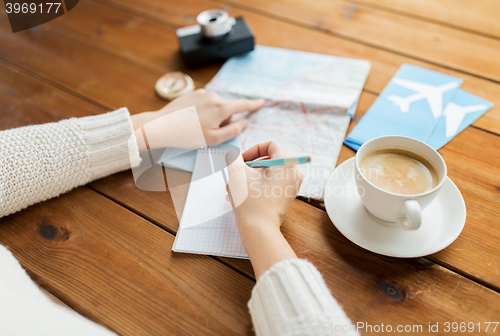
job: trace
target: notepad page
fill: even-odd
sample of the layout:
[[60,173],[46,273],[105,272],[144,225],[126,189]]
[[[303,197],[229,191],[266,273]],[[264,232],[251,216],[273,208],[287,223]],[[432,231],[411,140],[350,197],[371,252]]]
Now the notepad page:
[[[193,175],[180,224],[172,250],[178,252],[214,255],[241,258],[248,258],[246,252],[241,242],[231,205],[225,198],[227,194],[226,185],[222,171],[217,171],[217,162],[225,162],[225,152],[211,149],[200,149],[197,154]],[[226,170],[224,174],[228,175]]]

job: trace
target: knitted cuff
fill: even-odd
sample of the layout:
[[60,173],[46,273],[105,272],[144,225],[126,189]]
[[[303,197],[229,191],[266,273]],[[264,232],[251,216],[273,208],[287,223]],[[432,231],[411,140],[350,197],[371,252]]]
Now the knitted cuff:
[[[332,296],[321,275],[311,263],[302,259],[288,259],[274,265],[261,276],[253,290],[251,298],[248,305],[257,335],[297,335],[308,334],[304,328],[327,325],[338,325],[340,330],[335,330],[334,335],[360,335],[353,329],[349,320],[338,303]],[[317,335],[324,335],[320,331]]]
[[129,168],[138,166],[141,161],[132,123],[129,112],[127,108],[120,108],[118,110],[104,114],[95,116],[90,116],[77,119],[78,126],[80,127],[82,136],[87,148],[88,158],[88,169],[91,174],[90,180],[94,180]]

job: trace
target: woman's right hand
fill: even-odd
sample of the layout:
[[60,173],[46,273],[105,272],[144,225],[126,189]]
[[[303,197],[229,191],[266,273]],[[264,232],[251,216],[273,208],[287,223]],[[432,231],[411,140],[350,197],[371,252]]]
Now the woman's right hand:
[[290,205],[297,194],[303,179],[302,174],[296,166],[279,166],[263,168],[250,168],[243,162],[264,158],[272,159],[290,157],[283,146],[277,142],[271,141],[254,146],[235,159],[234,152],[227,153],[226,160],[229,164],[228,169],[229,180],[228,191],[232,199],[236,221],[239,227],[244,226],[258,225],[263,222],[269,223],[279,228],[284,219]]
[[257,145],[240,155],[230,151],[226,156],[228,167],[229,182],[227,200],[231,201],[241,239],[253,265],[257,279],[266,270],[275,263],[285,259],[297,258],[295,254],[281,234],[280,227],[292,202],[296,197],[303,179],[302,174],[296,166],[281,166],[262,168],[250,168],[243,162],[268,157],[272,159],[290,157],[281,144],[272,141]]

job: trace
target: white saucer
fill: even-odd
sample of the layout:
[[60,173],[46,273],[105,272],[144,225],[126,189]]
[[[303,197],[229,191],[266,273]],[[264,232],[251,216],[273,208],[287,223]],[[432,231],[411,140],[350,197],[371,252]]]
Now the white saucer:
[[450,245],[460,234],[465,224],[466,216],[466,210],[464,201],[460,192],[453,182],[447,177],[440,192],[434,200],[422,213],[422,224],[418,230],[408,231],[398,227],[393,227],[380,223],[365,209],[357,192],[354,178],[355,168],[355,160],[351,158],[337,167],[328,180],[325,192],[325,207],[330,218],[339,231],[352,242],[370,251],[388,256],[406,258],[425,256],[439,251]]

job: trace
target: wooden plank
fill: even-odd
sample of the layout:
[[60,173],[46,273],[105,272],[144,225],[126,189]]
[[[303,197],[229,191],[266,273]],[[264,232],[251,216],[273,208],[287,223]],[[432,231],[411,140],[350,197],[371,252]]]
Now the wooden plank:
[[[246,305],[255,282],[208,256],[180,255],[171,253],[174,236],[86,187],[81,187],[63,196],[31,207],[19,213],[0,219],[0,243],[8,247],[36,282],[76,311],[122,335],[193,334],[199,335],[244,334],[250,332],[251,324]],[[58,120],[74,116],[80,116],[102,113],[103,109],[54,88],[0,64],[0,105],[2,109],[0,129],[4,129]],[[202,280],[198,274],[205,274]]]
[[[500,134],[500,84],[443,67],[414,59],[359,43],[284,22],[279,21],[247,11],[228,6],[223,6],[216,2],[208,0],[195,0],[176,2],[154,0],[145,2],[126,0],[121,1],[109,0],[99,0],[100,2],[128,12],[133,12],[145,18],[153,18],[160,22],[177,27],[191,24],[200,10],[212,8],[224,8],[233,16],[243,15],[249,22],[256,34],[257,43],[266,45],[355,58],[360,58],[368,60],[372,63],[372,68],[365,87],[369,91],[379,94],[403,62],[418,65],[464,79],[463,89],[487,100],[492,101],[495,105],[492,109],[474,123],[477,127]],[[119,46],[118,39],[111,44],[114,49],[119,50],[130,49],[135,56],[140,55],[141,51],[133,47],[134,43]],[[124,29],[111,23],[108,19],[105,24],[106,29],[103,34],[118,34]],[[89,30],[87,35],[92,37],[97,28],[83,24],[83,18],[79,26]],[[72,28],[66,24],[63,17],[53,23],[70,30]],[[202,78],[198,78],[195,71],[189,73],[202,82],[206,76],[205,72]],[[77,15],[84,14],[85,9],[83,5],[79,12],[75,12],[74,21]],[[155,39],[148,44],[153,48],[157,48]],[[103,10],[95,7],[95,12]],[[95,39],[99,43],[102,38]],[[142,39],[149,39],[146,35]],[[127,17],[125,12],[123,17]]]
[[64,91],[55,89],[51,86],[42,83],[36,80],[31,77],[11,68],[4,63],[0,61],[0,104],[1,108],[0,117],[0,130],[2,130],[30,125],[57,121],[72,117],[80,117],[102,113],[106,110],[88,102],[78,99]]
[[178,44],[174,29],[165,25],[117,10],[89,1],[80,4],[76,14],[72,14],[67,20],[53,21],[49,27],[59,29],[77,39],[83,39],[104,48],[111,53],[117,54],[141,64],[163,71],[182,71],[193,76],[198,82],[198,87],[203,87],[215,74],[220,69],[220,64],[203,67],[194,71],[185,66],[178,51]]
[[[76,48],[76,51],[70,56],[75,58],[78,66],[74,66],[73,61],[62,60],[62,62],[65,66],[69,67],[73,74],[79,74],[80,80],[81,81],[89,81],[96,80],[91,77],[87,78],[89,74],[97,76],[97,78],[104,80],[103,73],[110,77],[114,74],[115,77],[120,77],[121,73],[119,67],[114,66],[116,62],[123,66],[127,66],[127,71],[129,71],[135,75],[141,77],[142,69],[150,69],[150,68],[142,65],[138,65],[135,61],[118,57],[90,44],[91,41],[84,45],[86,48],[82,48],[81,44],[61,33],[50,30],[46,32],[42,31],[33,33],[38,36],[43,35],[39,42],[35,43],[31,39],[39,40],[28,35],[26,36],[16,34],[16,36],[21,36],[17,39],[11,39],[12,42],[22,42],[20,45],[14,44],[19,47],[16,52],[25,51],[30,51],[35,52],[39,48],[43,51],[38,53],[38,55],[45,54],[51,55],[51,51],[45,48],[44,40],[45,41],[49,42],[49,45],[56,46],[60,44],[70,45],[70,48]],[[108,90],[104,89],[104,84],[99,87],[102,90],[88,90],[93,86],[85,86],[85,90],[79,91],[83,94],[91,95],[92,99],[107,103],[114,107],[118,107],[126,104],[120,104],[118,98],[122,99],[133,106],[143,106],[149,104],[156,104],[157,99],[148,91],[144,96],[137,93],[147,92],[138,90],[139,91],[128,90],[116,91],[112,85],[110,85]],[[476,271],[470,271],[479,267],[476,262],[466,260],[465,256],[458,255],[458,260],[449,261],[448,264],[457,266],[457,268],[462,269],[479,278],[490,283],[497,284],[498,282],[498,274],[494,272],[493,273],[489,271],[484,267],[480,272]],[[39,71],[52,79],[56,79],[73,89],[78,91],[80,87],[74,82],[62,82],[64,77],[62,73],[55,75],[50,71],[58,71],[58,68],[54,66],[49,67],[46,65],[52,63],[40,57],[38,61],[29,60],[22,63],[24,67],[27,66],[34,71]],[[272,24],[278,26],[273,29],[279,31],[279,28],[287,27],[290,31],[290,36],[284,33],[283,38],[278,38],[274,37],[267,42],[272,43],[280,43],[284,42],[291,44],[296,40],[291,36],[303,36],[304,28],[299,28],[276,21],[273,21]],[[471,153],[466,153],[460,158],[467,161],[471,158],[466,155],[476,155],[474,153],[489,153],[485,152],[483,146],[476,144],[483,142],[490,142],[495,143],[494,137],[490,137],[486,134],[483,136],[489,140],[481,140],[482,135],[473,137],[469,139],[467,134],[474,134],[469,132],[467,132],[460,135],[460,137],[464,137],[464,142],[471,142],[476,146]],[[254,29],[263,31],[265,29],[273,30],[269,19],[249,13],[249,19],[254,20],[253,23]],[[94,58],[98,59],[100,63],[109,64],[107,71],[97,73],[93,70],[88,57],[83,57],[87,53],[90,57],[90,59]],[[494,220],[495,212],[491,212],[485,215],[477,212],[477,217],[473,217],[472,221],[478,225],[481,225],[481,220],[483,216],[490,218],[486,223],[490,223]],[[313,39],[317,37],[326,43],[329,43],[331,37],[326,35],[314,32],[310,32]],[[491,189],[496,184],[495,180],[489,180],[486,190],[488,195],[492,194]],[[498,254],[495,248],[493,247],[490,249],[486,249],[486,254],[490,256],[495,256]],[[122,204],[126,204],[138,211],[138,206],[125,200]],[[471,250],[483,254],[483,250],[478,250],[476,245],[472,244]],[[495,144],[492,148],[493,152],[486,155],[491,155],[491,157],[498,157],[494,150],[496,148]],[[107,195],[112,196],[116,201],[125,196],[115,197],[110,191]],[[14,50],[12,46],[12,55],[9,59],[14,61],[19,58],[14,57]],[[148,217],[153,213],[149,208],[147,211],[142,211],[143,214],[147,214]],[[157,218],[150,218],[160,223],[162,218],[159,214]],[[384,69],[375,70],[377,74],[383,75],[383,70],[388,68],[382,68]],[[99,13],[99,7],[91,7],[94,13]],[[487,232],[489,224],[484,224],[484,229],[480,232]],[[465,185],[474,185],[474,182],[464,180]],[[103,30],[106,32],[111,30],[112,25],[108,24],[108,28]],[[177,224],[169,224],[174,226],[169,228],[175,231]],[[145,197],[139,198],[145,202],[142,203],[148,203]],[[314,46],[321,47],[325,45],[319,43]],[[127,45],[134,45],[135,41],[131,41]],[[153,83],[153,75],[148,76]],[[0,53],[5,52],[6,49],[0,49]],[[154,203],[150,203],[150,207],[154,208]],[[463,172],[465,168],[457,167]],[[453,142],[448,145],[444,148],[450,147]],[[482,184],[478,183],[479,187],[483,188]],[[341,44],[343,40],[338,39],[339,43]],[[29,49],[35,45],[36,49]],[[165,10],[169,10],[170,7],[165,7]],[[38,63],[43,63],[43,66],[39,66]],[[233,14],[243,13],[241,12],[235,12]],[[26,39],[29,43],[26,42],[22,39]],[[109,38],[110,41],[116,39]],[[103,65],[98,65],[99,69]],[[113,78],[111,83],[116,80]],[[0,40],[1,43],[6,40]],[[466,172],[461,174],[465,176]],[[13,34],[9,33],[8,37]],[[124,49],[125,45],[120,48]],[[366,48],[365,46],[361,46],[359,47]],[[81,8],[85,8],[83,4]],[[194,8],[191,12],[195,12]],[[288,45],[280,45],[285,47]],[[330,48],[334,48],[334,46],[330,46]],[[371,74],[369,78],[373,78]],[[109,94],[112,96],[110,100]],[[471,190],[475,190],[473,186]],[[461,150],[457,149],[458,153]],[[176,217],[171,217],[172,220]],[[248,266],[245,270],[248,271]],[[261,34],[265,37],[267,35]],[[478,201],[474,206],[480,202]],[[76,10],[75,13],[79,13]],[[486,148],[491,146],[485,146]],[[463,187],[460,184],[459,187]],[[481,193],[483,191],[479,189]],[[152,74],[153,70],[150,71]]]
[[[136,211],[140,211],[141,213],[157,223],[161,223],[163,219],[167,218],[170,224],[166,227],[171,230],[176,230],[177,226],[176,218],[174,213],[167,214],[163,213],[160,213],[156,216],[150,215],[155,213],[154,209],[162,208],[164,207],[157,207],[155,204],[157,203],[151,203],[146,195],[141,195],[140,197],[132,196],[134,194],[128,194],[125,192],[120,192],[117,197],[111,190],[106,193],[112,197],[116,200],[131,207]],[[449,260],[446,261],[448,264],[456,266],[458,268],[463,269],[486,281],[493,283],[498,283],[498,275],[494,272],[489,271],[486,269],[481,270],[481,272],[468,271],[472,268],[476,268],[479,266],[475,263],[466,261],[464,257],[456,256],[460,259],[451,261]],[[130,22],[126,20],[124,21],[120,21],[116,19],[124,20],[124,16],[115,17],[111,17],[114,21],[110,20],[104,21],[105,27],[113,27],[110,24],[106,25],[107,22]],[[112,31],[111,36],[105,39],[110,41],[121,40],[117,38],[113,38],[117,33],[110,28],[102,29],[107,32]],[[89,13],[100,13],[104,10],[99,10],[99,6],[89,6]],[[106,62],[112,63],[115,59],[115,58],[105,53],[98,53],[102,54],[101,59],[110,59]],[[495,248],[491,249],[486,249],[486,255],[492,256],[496,256],[498,254]],[[169,204],[166,202],[171,202],[169,195],[163,195],[161,201],[164,204]],[[248,263],[242,263],[245,264],[245,272],[249,273],[251,270]],[[103,102],[109,102],[109,100],[106,100],[108,96],[99,95]],[[472,246],[472,250],[483,253],[482,249],[477,249],[477,246]],[[127,62],[129,69],[135,68],[139,68],[138,66],[130,65]],[[121,188],[114,184],[113,190],[121,190]],[[95,98],[97,94],[102,94],[98,91],[93,92]],[[97,49],[92,49],[96,51],[90,51],[90,55],[94,52],[97,54]],[[489,214],[489,216],[495,216],[495,212]],[[99,19],[103,19],[105,18],[104,14],[99,14],[103,16]],[[480,152],[482,151],[476,148],[475,152]],[[481,223],[481,219],[473,222]],[[137,205],[136,202],[142,203],[141,206]],[[140,70],[138,70],[133,73],[140,73]],[[75,71],[79,70],[75,68],[71,69]],[[119,185],[121,179],[117,179]],[[479,212],[476,216],[482,216]],[[111,67],[109,73],[112,73],[112,68]],[[138,105],[134,99],[133,103]],[[140,24],[145,24],[143,20]],[[120,106],[117,102],[116,107]],[[341,159],[343,158],[343,154],[341,154]],[[465,181],[463,182],[469,184],[469,182]],[[72,41],[71,39],[67,39],[65,40]],[[107,91],[107,92],[111,92],[112,89]],[[491,182],[490,186],[495,183]],[[88,18],[88,16],[84,16],[84,18]],[[126,47],[122,46],[121,48],[123,49]],[[463,262],[467,263],[464,266]],[[100,36],[107,36],[104,34]],[[153,58],[149,60],[154,61]],[[474,206],[478,204],[475,202]],[[485,224],[485,231],[487,227]],[[83,24],[78,26],[84,26]],[[88,27],[92,27],[89,24]],[[75,42],[73,45],[77,45]],[[132,45],[136,45],[133,42]],[[137,50],[137,56],[139,53]],[[493,154],[492,157],[496,157]],[[131,199],[127,199],[128,196]],[[138,210],[142,208],[142,211]],[[343,152],[346,150],[348,149],[344,149]],[[82,6],[84,9],[86,8]],[[260,27],[259,25],[256,27]],[[113,47],[116,45],[112,45]],[[469,140],[465,140],[466,142]],[[134,199],[136,200],[134,203]]]
[[438,1],[430,0],[422,0],[418,1],[408,0],[353,0],[354,2],[404,14],[410,16],[432,21],[489,36],[500,37],[500,3],[495,0],[470,1],[464,0],[459,1],[455,0],[442,0]]
[[[423,332],[413,334],[429,334],[427,328],[428,322],[442,324],[449,319],[453,321],[486,321],[486,315],[497,318],[498,312],[491,314],[490,309],[500,309],[496,293],[484,287],[476,287],[477,283],[465,279],[422,258],[412,259],[398,259],[385,257],[361,250],[355,247],[336,230],[324,211],[313,208],[306,203],[297,201],[289,212],[283,231],[300,258],[312,260],[324,277],[333,294],[344,308],[348,316],[355,322],[365,321],[371,324],[365,317],[369,316],[370,320],[394,325],[399,324],[423,325]],[[362,298],[358,298],[359,293],[363,293]]]
[[[474,128],[468,128],[439,151],[447,163],[449,176],[457,185],[464,197],[468,212],[466,225],[461,235],[450,247],[432,256],[436,262],[447,265],[466,274],[482,280],[494,288],[500,288],[500,228],[496,224],[500,215],[500,196],[498,192],[498,176],[500,176],[500,137]],[[176,231],[178,226],[175,213],[170,207],[171,201],[167,195],[136,190],[131,173],[125,172],[93,183],[90,186],[103,193],[171,231]],[[354,119],[348,129],[352,129],[376,97],[370,93],[364,92],[361,96],[360,102]],[[355,151],[343,145],[339,158],[338,164],[355,155]],[[242,265],[242,271],[252,275],[249,265]],[[238,261],[237,266],[244,264]],[[473,178],[470,172],[474,172]]]
[[[432,276],[425,272],[420,273],[422,265],[435,265],[423,258],[412,260],[385,258],[360,249],[345,239],[334,227],[325,212],[312,207],[297,199],[292,205],[284,225],[284,233],[299,256],[311,260],[321,271],[334,295],[355,321],[378,321],[390,315],[395,319],[386,323],[400,321],[407,323],[422,323],[422,317],[412,312],[422,310],[420,303],[412,302],[402,310],[408,309],[407,313],[402,314],[400,310],[395,311],[385,306],[381,306],[382,313],[377,310],[367,313],[360,305],[360,301],[351,296],[362,291],[368,291],[366,297],[370,298],[377,297],[370,303],[377,306],[381,304],[378,300],[387,300],[392,306],[394,302],[383,296],[382,292],[395,289],[398,293],[404,293],[404,299],[413,300],[422,293],[431,294],[424,299],[430,301],[422,304],[431,309],[438,306],[440,310],[431,312],[424,316],[434,322],[446,321],[448,313],[461,302],[460,296],[471,292],[475,294],[466,300],[486,299],[484,303],[490,307],[498,305],[496,299],[487,299],[483,289],[475,289],[472,281],[456,284],[456,274],[446,272],[446,276],[434,269],[424,267]],[[114,198],[116,197],[139,213],[156,218],[160,225],[169,226],[176,223],[162,220],[168,212],[171,219],[176,215],[172,207],[158,204],[156,198],[165,199],[162,195],[131,190],[126,187],[132,183],[130,174],[122,173],[93,183],[92,187]],[[476,255],[470,253],[471,238],[464,230],[462,244],[457,246],[457,254],[463,262],[470,262],[470,266],[477,263]],[[229,259],[228,263],[244,272],[249,273],[247,261]],[[488,216],[488,227],[482,230],[478,235],[491,234],[489,226],[495,219]],[[479,246],[494,254],[497,244],[493,242],[492,246]],[[484,310],[469,307],[473,311],[483,318]],[[467,314],[455,316],[455,311],[452,316],[460,321],[465,321]],[[464,291],[456,297],[451,293],[455,287]],[[435,287],[441,287],[445,292],[435,296]],[[489,269],[486,265],[484,271],[491,272],[495,267],[490,262]],[[429,302],[437,299],[449,302],[449,304]],[[484,209],[475,211],[484,217]],[[468,226],[474,235],[477,228]],[[148,208],[142,208],[141,203],[148,204]],[[369,265],[370,269],[365,269],[365,261]],[[119,195],[127,195],[127,201]],[[142,198],[139,204],[133,200]],[[360,273],[364,274],[359,284]],[[372,292],[372,286],[378,289]],[[447,293],[446,299],[441,296]],[[442,284],[449,287],[443,289]],[[439,280],[439,285],[433,281]],[[397,295],[398,300],[403,298]],[[406,269],[400,273],[401,268]],[[461,242],[457,241],[453,246]],[[480,260],[486,260],[489,256]],[[419,284],[425,284],[422,288]],[[464,250],[464,246],[469,248]]]
[[[63,196],[34,206],[27,210],[0,220],[0,242],[9,247],[35,280],[78,312],[85,315],[123,335],[150,334],[246,334],[251,332],[246,305],[253,282],[209,257],[174,253],[170,252],[173,236],[87,188],[79,188]],[[311,260],[319,268],[332,292],[353,322],[390,325],[411,324],[427,328],[429,322],[442,324],[446,321],[467,322],[493,321],[500,314],[500,294],[484,287],[422,258],[413,260],[386,258],[362,250],[348,241],[334,228],[325,212],[300,201],[295,201],[287,217],[283,230],[299,256]],[[28,102],[19,104],[17,111],[20,116],[37,114],[31,107],[38,102],[41,112],[47,111],[46,119],[55,118],[50,114],[53,106],[57,113],[73,113],[66,105],[59,107],[52,101],[46,104],[38,97],[53,97],[58,90],[0,65],[0,102],[3,106],[19,100]],[[109,179],[117,179],[122,192],[133,195],[139,190],[127,179],[119,180],[121,173],[101,180],[92,185],[106,184]],[[61,100],[66,104],[92,113],[96,112],[90,104],[60,92]],[[175,210],[154,192],[135,194],[137,199],[151,195],[150,201],[160,200],[157,209],[166,208],[171,215]],[[35,94],[33,103],[29,98]]]
[[[1,58],[46,78],[56,84],[74,91],[79,94],[111,109],[127,106],[134,113],[161,108],[166,103],[155,96],[154,89],[154,84],[164,71],[147,66],[137,65],[132,61],[94,47],[84,42],[69,38],[57,32],[46,30],[42,24],[39,30],[30,30],[13,34],[6,29],[2,29],[0,33],[0,54]],[[6,20],[6,15],[0,15],[0,20]]]
[[[164,68],[164,63],[174,66],[179,63],[168,61],[178,57],[176,49],[171,47],[176,44],[173,30],[127,14],[94,6],[90,3],[86,2],[79,5],[79,10],[67,21],[61,18],[32,31],[13,35],[9,30],[0,31],[0,57],[33,71],[55,82],[111,108],[116,108],[126,105],[133,113],[158,108],[165,103],[155,97],[152,87],[159,76],[170,69]],[[268,19],[251,13],[234,11],[234,14],[248,14],[259,35],[266,38],[266,44],[350,57],[364,57],[372,61],[373,67],[366,86],[368,90],[379,93],[387,83],[402,62],[412,62],[399,56],[347,41]],[[500,85],[470,76],[462,75],[465,80],[463,88],[495,103],[494,107],[482,117],[476,121],[474,125],[493,132],[500,133]],[[61,33],[47,30],[53,23],[62,26],[66,31],[78,27],[75,33],[86,32],[81,35],[87,38],[82,41],[69,38]],[[214,75],[218,67],[211,67],[189,72],[198,82],[205,83]],[[291,30],[280,39],[264,32],[268,29],[273,30]],[[39,59],[19,58],[17,53],[22,54],[39,54]],[[416,62],[413,63],[445,72],[449,70]],[[89,68],[92,61],[99,62],[97,71]],[[116,71],[121,74],[119,80],[107,75]],[[317,42],[313,45],[305,43],[311,36]],[[93,47],[96,42],[106,51]],[[91,18],[99,16],[100,24]],[[450,75],[462,76],[451,70]],[[48,48],[61,49],[55,53]],[[118,53],[128,59],[117,57]],[[145,53],[144,50],[159,50]],[[64,71],[74,75],[68,77]],[[160,58],[164,52],[164,61]],[[162,38],[170,35],[170,39]]]
[[[472,278],[479,279],[487,283],[492,288],[500,289],[500,273],[497,268],[491,268],[491,260],[495,264],[500,264],[498,245],[500,241],[500,231],[497,224],[500,213],[500,201],[498,177],[500,165],[500,140],[497,135],[487,134],[479,134],[477,130],[469,128],[464,133],[460,134],[439,151],[448,165],[448,175],[459,188],[464,197],[467,209],[467,221],[464,230],[455,242],[449,247],[427,258],[462,273]],[[349,126],[348,132],[354,127],[356,123],[377,97],[367,93],[363,93],[360,100],[356,114]],[[339,156],[338,164],[354,156],[356,152],[344,145]],[[324,203],[318,206],[324,209]],[[489,177],[484,179],[485,174]]]
[[[192,334],[197,335],[245,334],[252,328],[246,305],[254,282],[210,257],[193,255],[176,255],[170,252],[174,237],[170,234],[84,186],[63,196],[32,207],[26,211],[0,219],[0,242],[9,248],[35,281],[78,312],[122,335]],[[198,274],[204,274],[202,280]]]
[[334,1],[328,0],[315,1],[313,5],[302,0],[281,0],[272,2],[260,0],[250,2],[243,0],[215,0],[220,2],[262,13],[272,17],[293,22],[300,25],[332,33],[336,35],[431,63],[454,69],[496,81],[500,81],[500,60],[498,56],[500,49],[500,39],[489,37],[414,18],[348,1],[338,0]]
[[[34,80],[30,77],[16,70],[11,69],[4,64],[0,62],[0,104],[2,108],[0,115],[0,130],[62,120],[72,117],[80,117],[103,113],[109,110],[81,100],[65,92],[55,89],[51,86]],[[154,193],[136,188],[131,172],[127,171],[108,177],[124,194],[114,200],[124,205],[172,233],[176,233],[178,226],[178,220],[173,207],[172,199],[169,192],[163,193]],[[253,278],[253,271],[249,262],[245,260],[238,260],[233,263],[240,266],[240,270]],[[128,198],[128,193],[131,189],[135,191],[132,198]],[[151,196],[155,199],[155,203],[148,203]],[[229,259],[219,258],[226,264]],[[159,202],[164,205],[158,207]],[[161,224],[158,218],[162,219]]]
[[[251,20],[252,25],[257,32],[257,36],[261,36],[273,38],[267,41],[270,44],[281,43],[284,41],[292,43],[300,38],[302,30],[286,24],[274,22],[272,27],[269,19],[258,16],[251,13],[235,10],[230,12],[234,15],[243,14],[247,15],[247,19]],[[197,6],[187,4],[183,2],[184,5],[176,6],[162,6],[164,2],[156,3],[154,8],[155,13],[148,11],[154,7],[148,7],[149,2],[141,6],[139,10],[144,10],[149,15],[154,15],[158,12],[158,17],[169,18],[175,22],[173,23],[180,25],[186,21],[192,20],[192,16],[196,14],[199,10],[209,8],[209,5],[204,2],[198,6],[199,2],[198,1]],[[436,259],[436,261],[445,263],[466,271],[472,275],[497,286],[499,282],[499,274],[496,272],[492,272],[485,267],[478,266],[476,262],[469,260],[464,256],[462,256],[458,253],[453,253],[451,254],[442,252],[439,256],[443,255],[443,259]],[[469,244],[466,233],[468,232],[468,228],[464,232],[464,238],[459,239],[456,244],[457,244],[463,239],[464,241],[462,245],[469,246],[469,249],[481,255],[485,254],[490,257],[495,259],[498,252],[494,246],[496,242],[483,251],[481,243],[476,240],[478,242],[470,246]],[[475,225],[471,231],[472,237],[476,238],[474,232],[482,232],[478,236],[483,236],[489,231],[488,226],[492,224],[497,213],[494,211],[487,215],[490,219],[487,221],[487,225],[481,226],[482,220],[481,219],[484,215],[479,212],[475,212],[472,223],[476,223],[484,229],[482,230],[476,231]],[[108,42],[106,43],[112,43],[112,46],[120,50],[125,50],[126,47],[118,43],[114,43],[117,40],[110,37],[118,35],[118,28],[113,31],[113,25],[109,22],[114,22],[105,18],[108,16],[103,14],[100,17],[105,26],[110,38],[106,38]],[[147,201],[147,196],[139,197],[144,205],[149,207],[147,211],[141,211],[139,206],[129,204],[136,204],[130,200],[122,201],[126,204],[133,207],[135,211],[139,211],[145,215],[152,216],[151,214],[155,213],[152,209],[156,207],[149,201]],[[285,26],[292,32],[286,35],[280,35],[279,39],[273,35],[264,35],[265,30],[275,31],[280,29],[277,28]],[[490,180],[488,184],[487,193],[491,195],[495,195],[495,182],[494,177],[496,172],[490,173]],[[464,139],[463,142],[467,142],[472,141],[472,143],[482,142],[482,140],[475,139],[475,140],[464,138],[464,137],[471,132],[460,135],[460,139]],[[88,13],[95,13],[100,12],[104,13],[104,10],[89,5]],[[166,214],[160,214],[156,217],[151,218],[151,219],[161,224],[161,218]],[[479,200],[472,203],[475,209],[478,204],[481,203],[481,198],[477,199]],[[472,153],[483,152],[480,145]],[[495,145],[491,154],[491,157],[496,157],[495,151],[497,147]],[[341,154],[341,162],[345,151],[349,152],[349,149],[344,148]],[[492,137],[488,139],[496,145],[496,138]],[[469,185],[470,183],[464,178],[462,184]],[[455,140],[444,148],[446,148],[457,142],[459,140]],[[463,247],[458,244],[456,251],[460,251]],[[140,54],[139,50],[134,50],[135,56]],[[481,270],[471,271],[471,270],[479,267],[483,268]],[[108,194],[118,200],[117,195]],[[487,83],[491,86],[495,87],[497,84]],[[90,14],[81,14],[85,18]],[[87,26],[92,32],[92,27],[88,24]],[[172,230],[176,229],[175,224],[174,227],[168,227]],[[325,37],[318,33],[318,38]],[[468,160],[467,158],[461,157],[460,160]],[[139,7],[133,7],[133,9],[138,11]],[[128,16],[124,14],[120,18],[125,18]],[[325,41],[326,44],[328,42],[322,38],[321,42]],[[369,86],[367,83],[367,87],[371,88],[375,85]],[[289,36],[297,36],[297,38],[292,38]],[[91,36],[91,34],[87,32],[87,36]],[[193,72],[193,76],[196,76],[196,72]],[[132,3],[127,3],[128,5],[132,6]],[[152,57],[150,60],[156,62]],[[457,168],[464,171],[464,168]],[[455,180],[455,176],[451,175],[454,180]],[[140,24],[145,24],[142,20]],[[131,194],[129,198],[134,198]],[[349,57],[354,55],[345,55]],[[259,35],[259,31],[263,33]],[[369,78],[373,78],[371,74]],[[459,152],[459,148],[455,151]],[[130,21],[132,16],[129,16]],[[62,28],[63,23],[60,23]],[[245,270],[248,271],[248,266]],[[371,98],[370,102],[374,100]],[[470,219],[468,223],[472,222]],[[342,40],[338,39],[337,42]],[[63,28],[69,28],[65,26]],[[351,151],[350,155],[353,155]],[[479,191],[475,191],[476,194]],[[122,1],[121,3],[126,3]]]
[[[38,73],[42,73],[48,78],[104,105],[114,108],[126,105],[134,112],[156,108],[164,103],[156,99],[151,88],[157,78],[164,72],[170,70],[163,67],[165,62],[175,67],[178,61],[166,61],[178,58],[176,50],[170,46],[176,45],[174,31],[161,26],[127,14],[94,6],[90,3],[82,3],[79,10],[68,20],[61,19],[42,26],[34,33],[27,32],[14,35],[9,31],[5,31],[0,42],[4,42],[0,56]],[[387,69],[387,59],[373,59],[373,55],[388,53],[380,51],[374,52],[369,47],[358,45],[358,50],[350,51],[346,54],[338,51],[338,47],[351,47],[353,43],[319,33],[314,33],[320,40],[312,47],[305,48],[309,51],[338,54],[342,56],[357,57],[367,56],[374,65],[366,87],[369,91],[380,92],[401,63],[408,60],[392,54],[388,54],[398,59]],[[473,125],[495,132],[500,131],[500,86],[474,77],[468,77],[464,86],[466,90],[468,85],[473,86],[473,92],[496,103],[496,106]],[[248,13],[263,31],[267,29],[291,29],[288,38],[278,39],[274,37],[265,43],[292,48],[299,48],[311,34],[309,30],[277,22],[278,27],[270,27],[267,18]],[[62,36],[57,32],[42,30],[56,26],[80,34],[86,38],[83,42]],[[204,83],[217,71],[215,66],[206,69],[188,72],[197,80]],[[28,54],[35,52],[46,59],[57,59],[58,63],[17,58],[18,49]],[[119,79],[128,83],[116,83],[107,76],[108,72],[117,71],[123,73],[126,68],[126,75]],[[74,58],[70,61],[59,58],[43,48],[61,48],[60,53]],[[107,69],[100,71],[89,70],[89,59],[99,59],[101,66]],[[121,51],[120,55],[130,60],[117,59],[115,50]],[[92,47],[96,41],[106,52]],[[66,76],[62,70],[67,70],[76,76]],[[86,52],[71,53],[70,51],[81,49]],[[133,90],[134,83],[141,88]],[[163,52],[165,56],[163,62],[160,58]],[[382,80],[376,80],[381,76],[386,77]],[[99,22],[92,19],[99,16]],[[290,38],[293,34],[300,38]],[[170,35],[170,40],[162,38]],[[143,50],[159,50],[145,52]],[[139,58],[141,65],[137,64]]]

